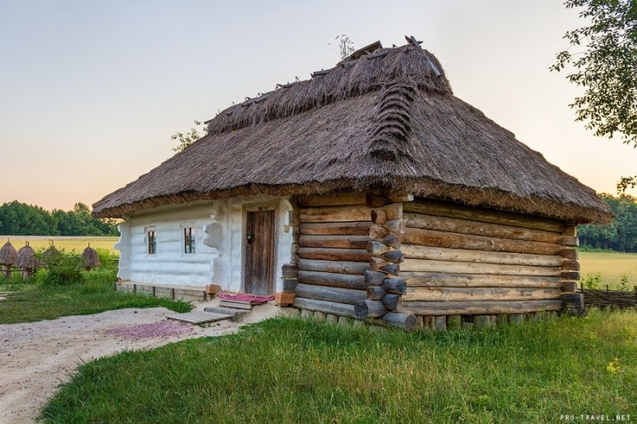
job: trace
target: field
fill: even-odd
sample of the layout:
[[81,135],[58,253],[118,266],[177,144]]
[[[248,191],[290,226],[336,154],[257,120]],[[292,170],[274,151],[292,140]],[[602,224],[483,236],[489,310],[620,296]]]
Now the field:
[[97,249],[103,249],[107,250],[113,254],[118,256],[120,252],[113,248],[114,244],[118,242],[119,237],[72,237],[50,236],[0,236],[0,244],[4,244],[7,239],[11,241],[12,245],[17,249],[23,246],[28,241],[31,247],[36,251],[47,248],[53,243],[57,249],[63,249],[68,252],[73,251],[80,253],[87,247],[89,243],[92,248]]
[[[580,259],[582,282],[589,280],[598,281],[599,288],[604,288],[608,284],[610,289],[620,289],[633,290],[633,286],[637,286],[637,254],[613,252],[580,252]],[[596,277],[599,272],[599,278]]]

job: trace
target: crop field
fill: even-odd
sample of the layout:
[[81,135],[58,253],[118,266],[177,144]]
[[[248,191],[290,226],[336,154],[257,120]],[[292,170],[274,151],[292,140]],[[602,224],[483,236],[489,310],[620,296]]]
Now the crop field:
[[633,290],[633,286],[637,286],[637,254],[630,253],[608,252],[580,252],[580,259],[582,282],[586,283],[587,280],[594,281],[603,289],[607,284],[612,289]]
[[89,243],[92,248],[97,249],[104,249],[115,255],[119,255],[119,252],[113,248],[114,244],[118,242],[119,237],[73,237],[51,236],[0,236],[0,245],[4,244],[6,240],[10,240],[13,246],[17,249],[23,246],[28,241],[30,246],[36,251],[46,249],[53,243],[56,248],[60,250],[63,249],[68,252],[74,251],[80,253],[87,247]]

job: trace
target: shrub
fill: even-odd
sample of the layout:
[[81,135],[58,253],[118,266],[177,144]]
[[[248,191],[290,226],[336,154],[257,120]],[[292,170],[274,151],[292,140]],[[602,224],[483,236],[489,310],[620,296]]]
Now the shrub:
[[81,267],[80,258],[72,252],[67,254],[63,250],[58,253],[51,255],[47,261],[47,269],[38,280],[43,286],[63,286],[81,283],[85,281],[85,277]]

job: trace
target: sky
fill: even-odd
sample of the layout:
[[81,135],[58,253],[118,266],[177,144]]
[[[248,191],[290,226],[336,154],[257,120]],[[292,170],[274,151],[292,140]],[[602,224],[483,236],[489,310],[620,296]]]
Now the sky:
[[559,0],[519,0],[319,1],[111,0],[102,2],[78,0],[0,0],[0,203],[16,200],[45,208],[70,210],[77,201],[91,204],[142,175],[169,158],[176,143],[170,135],[190,130],[194,120],[206,121],[228,106],[298,78],[308,79],[313,71],[330,68],[339,60],[335,37],[346,33],[358,49],[379,39],[386,46],[405,44],[404,35],[413,35],[441,61],[456,96],[475,106],[534,150],[541,152],[547,160],[599,192],[615,193],[615,185],[621,176],[637,175],[637,150],[619,140],[594,137],[568,106],[582,90],[566,81],[564,73],[548,72],[557,52],[568,47],[563,33],[583,25],[576,10],[567,10]]

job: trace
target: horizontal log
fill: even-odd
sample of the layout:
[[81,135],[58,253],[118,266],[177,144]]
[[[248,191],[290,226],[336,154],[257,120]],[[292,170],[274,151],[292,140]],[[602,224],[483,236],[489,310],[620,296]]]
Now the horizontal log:
[[560,251],[560,256],[565,259],[574,260],[578,260],[579,258],[578,250],[574,248],[565,248]]
[[301,235],[299,241],[300,247],[336,248],[353,249],[366,249],[369,238],[367,235]]
[[388,235],[382,238],[382,243],[383,243],[391,247],[396,249],[400,249],[401,245],[401,239],[396,236],[392,234],[388,234]]
[[516,213],[481,208],[462,205],[450,202],[437,201],[431,200],[418,199],[413,202],[405,203],[403,207],[405,213],[410,212],[464,219],[475,221],[500,224],[560,233],[564,231],[564,223],[561,221]]
[[389,311],[385,307],[381,301],[365,300],[360,300],[355,303],[354,306],[355,315],[357,319],[362,320],[369,318],[374,318],[381,317]]
[[371,258],[370,259],[370,269],[373,271],[380,271],[382,267],[386,266],[391,264],[389,262],[381,258],[377,257],[373,257]]
[[392,250],[382,254],[381,257],[382,258],[392,263],[402,263],[404,259],[404,256],[401,250]]
[[368,286],[367,289],[367,298],[371,300],[380,300],[387,294],[382,287],[378,286]]
[[541,277],[521,276],[499,275],[477,274],[461,274],[445,273],[423,272],[403,272],[399,276],[407,282],[408,287],[498,287],[541,288],[559,288],[561,284],[559,277]]
[[542,242],[557,244],[561,244],[563,237],[560,233],[525,228],[499,224],[479,222],[456,218],[445,217],[413,213],[405,213],[404,217],[407,227],[440,231],[452,232],[462,234],[480,235],[482,236]]
[[364,272],[364,276],[366,284],[366,285],[371,286],[377,286],[381,285],[383,281],[387,278],[386,274],[382,272],[370,270],[368,270]]
[[304,208],[315,207],[335,206],[356,205],[366,205],[366,198],[365,193],[349,192],[344,193],[332,193],[323,195],[303,196],[297,197],[298,205]]
[[399,309],[400,309],[401,301],[401,295],[395,294],[386,294],[381,300],[381,301],[386,308],[391,311],[395,311]]
[[319,260],[340,261],[365,262],[370,261],[371,255],[366,250],[358,249],[340,249],[318,248],[312,248],[300,247],[298,251],[299,258]]
[[309,208],[301,209],[300,214],[300,220],[302,223],[307,222],[345,222],[366,221],[370,221],[372,209],[365,206],[354,205],[352,206],[336,206],[316,208]]
[[418,259],[405,259],[401,266],[401,270],[405,272],[434,272],[447,273],[470,274],[512,275],[537,276],[560,276],[560,267],[548,267],[513,265],[505,265],[481,263],[469,262],[459,262],[441,261]]
[[384,253],[388,252],[391,248],[387,245],[384,243],[377,241],[369,241],[367,245],[367,251],[371,254],[376,257],[380,256]]
[[299,283],[323,286],[357,289],[362,290],[366,290],[367,285],[366,285],[364,276],[331,273],[311,271],[299,271],[298,278]]
[[554,299],[560,299],[562,292],[559,288],[469,288],[448,287],[442,288],[411,287],[407,286],[407,292],[403,297],[403,301],[426,301],[430,302],[434,301],[483,301],[506,300],[531,300]]
[[563,231],[563,236],[577,237],[577,225],[569,224],[567,225],[566,225]]
[[394,278],[387,278],[382,282],[381,287],[388,293],[403,295],[407,292],[407,284],[405,280]]
[[371,220],[374,224],[379,225],[383,225],[386,223],[387,219],[386,214],[384,210],[380,208],[376,208],[378,209],[373,209],[371,212]]
[[561,269],[565,271],[579,271],[580,269],[580,265],[578,261],[576,260],[564,260],[562,264]]
[[389,220],[382,224],[385,229],[394,234],[404,234],[405,230],[405,225],[404,220],[400,219],[395,219],[397,220]]
[[400,271],[400,266],[396,264],[391,264],[389,265],[381,266],[380,271],[391,275],[397,275]]
[[378,208],[383,206],[389,204],[393,203],[393,201],[387,197],[374,193],[368,192],[366,195],[366,205],[371,208]]
[[575,293],[577,290],[577,282],[575,281],[563,281],[561,284],[561,291],[565,293]]
[[357,262],[335,261],[321,260],[299,259],[298,264],[299,270],[345,274],[358,275],[363,275],[369,268],[369,262]]
[[317,311],[340,316],[344,316],[355,317],[354,305],[340,303],[308,299],[296,297],[293,306],[300,309],[306,310]]
[[297,297],[309,299],[320,300],[340,303],[353,304],[358,300],[366,299],[367,295],[366,291],[350,289],[304,284],[298,284],[295,292]]
[[410,302],[403,300],[402,308],[404,312],[411,312],[417,315],[453,315],[458,314],[462,315],[495,314],[516,314],[540,311],[556,311],[561,309],[562,304],[562,300],[539,300],[517,301],[478,301],[456,302]]
[[415,314],[400,312],[387,312],[382,318],[383,324],[393,327],[400,328],[408,332],[414,331],[416,329],[417,321]]
[[366,222],[353,222],[331,223],[300,223],[300,233],[306,235],[365,235],[369,234],[372,223],[368,221]]
[[551,266],[558,267],[562,265],[563,259],[557,255],[540,255],[519,253],[503,252],[493,252],[472,250],[443,248],[428,246],[423,246],[408,244],[403,244],[401,249],[406,259],[423,259],[443,261],[453,261],[517,265],[542,266]]
[[372,224],[369,229],[369,236],[371,240],[380,241],[390,234],[388,230],[381,226],[376,224]]
[[411,193],[404,191],[392,191],[385,194],[394,202],[412,202],[414,199],[414,195]]
[[461,234],[429,230],[425,230],[412,228],[406,228],[402,240],[402,244],[409,244],[458,249],[520,253],[550,255],[557,255],[562,249],[562,245],[519,240],[496,238],[482,236]]
[[283,279],[282,282],[282,291],[285,292],[294,292],[298,284],[298,280],[296,278],[294,279]]
[[579,240],[577,237],[565,236],[564,236],[562,240],[562,245],[565,246],[574,247],[578,247],[579,245]]
[[564,271],[560,273],[560,278],[564,280],[579,280],[580,278],[580,272],[578,271]]
[[385,212],[387,220],[401,220],[403,217],[403,203],[393,203],[384,206],[382,208]]

